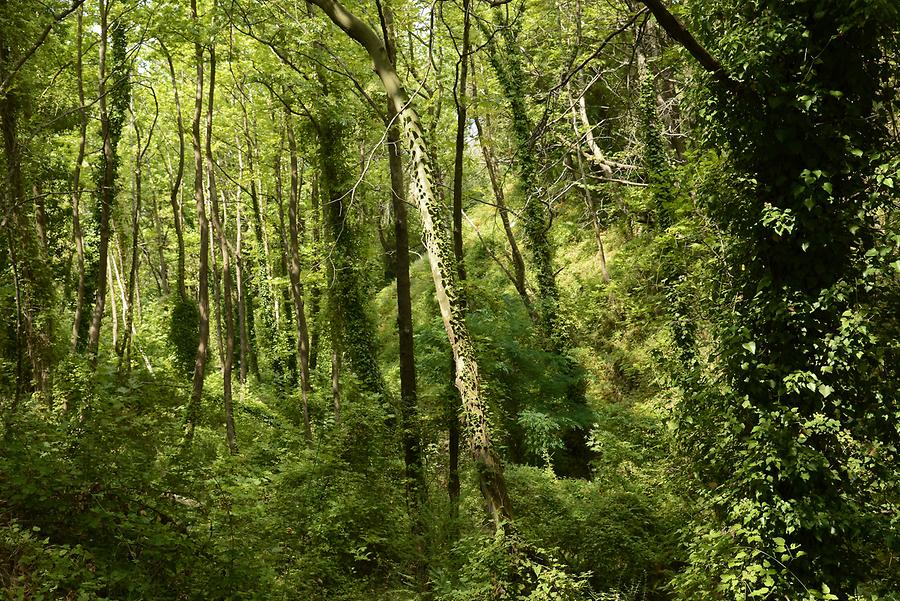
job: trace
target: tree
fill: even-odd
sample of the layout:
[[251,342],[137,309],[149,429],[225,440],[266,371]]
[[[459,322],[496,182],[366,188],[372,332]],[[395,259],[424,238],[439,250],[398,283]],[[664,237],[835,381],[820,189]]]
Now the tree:
[[[710,41],[727,26],[740,43],[717,46],[726,58],[719,64],[660,3],[647,1],[662,26],[694,55],[711,77],[704,124],[707,135],[727,149],[729,176],[734,178],[730,193],[710,202],[709,212],[729,236],[727,260],[733,282],[725,288],[735,307],[717,323],[723,392],[693,387],[682,414],[700,478],[716,485],[706,496],[716,527],[693,542],[690,568],[681,579],[682,590],[692,598],[704,598],[713,588],[743,594],[748,587],[782,598],[850,598],[870,576],[870,534],[890,527],[879,506],[894,484],[871,485],[896,469],[895,457],[862,450],[896,444],[897,428],[887,416],[896,411],[896,397],[884,390],[885,383],[895,381],[894,364],[877,341],[896,337],[896,321],[881,316],[888,293],[877,256],[884,241],[878,225],[880,208],[893,195],[863,174],[878,171],[887,142],[886,120],[868,118],[888,79],[880,65],[883,46],[900,19],[896,7],[877,2],[857,12],[841,2],[788,2],[743,13],[735,10],[728,21],[707,23]],[[750,546],[751,551],[730,562],[732,545]],[[743,65],[740,78],[730,76],[724,65]],[[697,423],[714,428],[702,436],[694,434]],[[861,324],[874,318],[872,330]],[[708,2],[695,10],[710,11]],[[747,569],[759,575],[748,580]]]
[[[194,41],[196,76],[196,86],[194,112],[192,122],[192,140],[194,156],[194,195],[197,217],[197,228],[199,232],[199,261],[198,284],[199,326],[199,338],[195,359],[191,397],[186,418],[186,441],[192,440],[200,409],[208,350],[209,338],[208,250],[209,242],[209,227],[206,213],[203,189],[203,158],[200,133],[200,123],[203,105],[203,83],[204,67],[203,48],[199,39]],[[199,22],[196,0],[191,0],[191,19],[196,26]]]
[[389,99],[399,116],[414,167],[414,186],[416,201],[422,218],[425,240],[439,304],[445,328],[454,354],[457,384],[465,413],[471,451],[478,470],[481,491],[496,527],[500,527],[510,516],[510,505],[502,467],[491,442],[486,409],[482,398],[474,350],[456,288],[457,280],[452,249],[442,226],[443,219],[434,194],[428,150],[418,117],[391,63],[383,42],[372,29],[340,4],[331,0],[313,0],[330,19],[366,50],[382,82]]

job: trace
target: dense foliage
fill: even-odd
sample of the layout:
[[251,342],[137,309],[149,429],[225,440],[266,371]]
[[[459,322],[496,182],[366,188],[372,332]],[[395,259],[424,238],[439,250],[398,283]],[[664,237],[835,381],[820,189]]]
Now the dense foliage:
[[9,599],[840,600],[900,600],[900,221],[900,8],[894,0],[487,1],[311,0],[307,3],[198,0],[0,0],[0,129],[3,135],[0,234],[0,592]]

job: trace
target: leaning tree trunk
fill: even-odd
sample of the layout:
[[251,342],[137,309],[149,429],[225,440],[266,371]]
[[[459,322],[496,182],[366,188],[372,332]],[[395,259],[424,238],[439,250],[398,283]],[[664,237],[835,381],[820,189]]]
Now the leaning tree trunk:
[[471,450],[477,469],[481,490],[495,524],[499,529],[510,516],[510,505],[502,466],[490,438],[486,407],[482,395],[474,349],[458,296],[453,252],[440,207],[435,197],[428,150],[418,116],[389,58],[384,44],[371,28],[335,0],[312,0],[329,18],[367,51],[382,82],[388,97],[398,115],[408,145],[413,168],[414,194],[422,219],[425,243],[428,253],[439,306],[456,363],[456,382],[459,389],[466,418]]
[[[467,311],[467,301],[464,282],[467,278],[464,257],[462,222],[463,212],[462,197],[465,138],[465,131],[467,127],[467,89],[470,45],[471,11],[470,0],[463,0],[463,32],[454,87],[454,99],[457,115],[452,196],[452,233],[453,251],[458,281],[460,287],[458,299],[462,315]],[[446,411],[449,453],[448,494],[451,505],[452,530],[454,537],[458,535],[456,519],[458,515],[460,486],[458,466],[460,435],[460,422],[457,405],[454,401],[451,388],[448,395],[449,406]],[[457,378],[455,354],[451,354],[450,369],[451,382],[455,382]],[[436,165],[436,158],[431,159]]]

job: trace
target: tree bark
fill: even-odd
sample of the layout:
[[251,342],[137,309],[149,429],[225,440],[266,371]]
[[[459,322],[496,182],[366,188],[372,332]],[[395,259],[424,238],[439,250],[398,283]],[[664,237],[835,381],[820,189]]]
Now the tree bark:
[[510,251],[510,256],[513,269],[513,284],[533,320],[537,322],[537,317],[532,300],[527,288],[525,263],[520,249],[516,240],[509,215],[510,211],[506,205],[505,194],[499,174],[497,159],[494,155],[492,141],[489,133],[487,121],[483,125],[481,119],[477,115],[474,119],[479,141],[498,211]]
[[[187,442],[191,442],[199,415],[208,350],[209,338],[209,302],[208,283],[209,271],[208,266],[209,244],[208,223],[206,214],[203,185],[203,160],[200,131],[200,125],[203,103],[203,82],[204,68],[203,47],[198,39],[194,44],[196,68],[196,84],[194,110],[192,122],[192,139],[195,175],[194,186],[194,197],[198,219],[199,247],[198,294],[199,316],[199,339],[194,368],[191,397],[187,413],[185,437]],[[191,16],[195,26],[200,26],[197,11],[197,0],[191,0]]]
[[224,352],[222,364],[223,386],[223,395],[226,429],[226,443],[231,454],[237,453],[233,411],[232,375],[235,343],[234,326],[232,264],[232,254],[224,225],[227,221],[227,215],[220,216],[215,173],[215,162],[212,148],[215,92],[216,60],[215,44],[209,46],[209,80],[208,103],[206,117],[206,133],[205,152],[208,187],[208,194],[211,204],[211,221],[219,243],[220,254],[222,261],[222,281],[221,292],[224,308],[223,320],[225,325]]
[[[393,271],[396,279],[401,422],[404,454],[407,501],[418,552],[416,570],[421,590],[427,583],[427,566],[420,537],[424,531],[420,507],[425,500],[427,489],[422,461],[421,438],[418,423],[418,407],[411,296],[409,242],[406,201],[407,192],[404,175],[400,132],[395,123],[398,114],[389,100],[387,106],[387,127],[388,158],[391,186],[391,202],[394,224],[394,239],[395,247]],[[384,7],[382,14],[382,31],[391,64],[396,64],[396,55],[392,13],[389,7]]]
[[302,224],[299,214],[299,200],[300,184],[296,142],[289,111],[285,106],[285,117],[290,166],[290,189],[288,209],[289,225],[289,236],[288,241],[291,290],[294,308],[300,376],[300,384],[305,437],[311,442],[312,434],[309,416],[308,398],[311,390],[309,368],[309,337],[304,304],[299,253],[299,235]]
[[660,0],[639,0],[648,7],[667,34],[681,44],[700,64],[704,69],[712,74],[716,79],[730,88],[739,88],[739,83],[730,77],[720,62],[713,57],[693,36],[683,25],[665,6]]
[[[247,379],[250,350],[247,319],[247,299],[244,268],[242,221],[241,217],[242,189],[239,185],[236,191],[235,196],[235,274],[238,314],[238,324],[240,348],[239,377],[240,384],[245,384]],[[240,142],[236,135],[236,145],[238,150],[239,172],[238,182],[243,180],[243,161]]]
[[181,105],[176,74],[171,56],[165,44],[160,39],[160,46],[166,58],[172,83],[176,112],[176,117],[179,146],[179,155],[178,166],[170,194],[170,203],[173,215],[173,222],[176,234],[177,244],[177,291],[181,300],[186,300],[187,295],[185,285],[186,272],[185,263],[185,246],[183,230],[183,218],[179,198],[184,171],[185,153],[184,130]]
[[[132,208],[131,239],[131,257],[127,289],[127,299],[125,311],[125,331],[121,347],[117,349],[121,368],[124,355],[124,363],[127,373],[131,368],[131,353],[135,290],[137,283],[139,255],[139,236],[140,214],[142,202],[142,160],[143,156],[141,145],[140,130],[137,121],[136,111],[134,117],[134,127],[136,142],[134,173],[134,203]],[[151,142],[148,138],[147,145]]]
[[[466,275],[463,243],[462,220],[463,215],[462,196],[465,141],[465,132],[467,125],[467,92],[470,42],[471,14],[470,0],[463,0],[463,26],[462,43],[458,60],[456,64],[456,77],[454,83],[454,100],[457,116],[452,197],[452,229],[453,251],[457,275],[457,280],[460,287],[458,301],[464,315],[467,308],[467,301],[465,287]],[[460,488],[458,468],[460,432],[460,419],[456,403],[451,403],[447,410],[448,442],[449,447],[448,484],[448,494],[451,504],[451,517],[455,520],[458,514],[458,507]],[[451,383],[457,379],[455,355],[451,355],[450,369]]]

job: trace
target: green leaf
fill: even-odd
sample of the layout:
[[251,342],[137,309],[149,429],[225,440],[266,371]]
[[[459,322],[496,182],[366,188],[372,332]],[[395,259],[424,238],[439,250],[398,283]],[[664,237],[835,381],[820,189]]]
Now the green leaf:
[[751,353],[755,354],[756,350],[756,343],[753,341],[752,341],[742,344],[742,347]]

